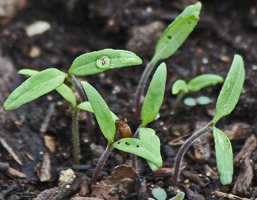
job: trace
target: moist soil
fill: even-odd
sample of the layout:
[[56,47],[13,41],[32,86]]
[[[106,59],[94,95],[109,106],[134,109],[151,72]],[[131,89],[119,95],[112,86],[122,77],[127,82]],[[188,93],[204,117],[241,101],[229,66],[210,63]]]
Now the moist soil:
[[[227,0],[223,1],[210,1],[204,0],[199,22],[195,29],[178,51],[165,61],[168,68],[168,77],[164,101],[157,119],[148,126],[155,130],[161,141],[161,152],[163,159],[163,167],[156,172],[151,171],[144,159],[138,158],[137,172],[130,167],[130,154],[116,150],[112,152],[103,169],[97,185],[91,185],[92,175],[97,162],[107,143],[96,122],[93,131],[89,131],[86,114],[81,111],[79,121],[81,156],[81,165],[75,165],[72,156],[72,138],[71,129],[72,107],[56,91],[46,95],[13,111],[1,111],[0,120],[1,126],[0,141],[0,199],[93,199],[146,199],[152,196],[151,189],[158,187],[164,189],[170,199],[180,191],[186,192],[185,199],[257,199],[257,158],[256,143],[257,83],[256,77],[257,73],[257,1],[248,0],[242,1]],[[86,80],[98,90],[110,108],[117,116],[126,118],[132,131],[135,132],[141,120],[135,118],[134,95],[142,72],[154,53],[155,45],[165,28],[188,5],[196,2],[192,0],[167,1],[149,0],[142,1],[136,0],[96,0],[82,1],[46,0],[39,1],[25,0],[12,14],[1,18],[0,40],[1,54],[1,105],[13,89],[27,78],[16,73],[23,68],[42,70],[53,67],[67,72],[74,59],[81,54],[106,48],[131,50],[143,59],[143,65],[110,70],[94,75],[78,78],[79,81]],[[182,173],[177,187],[172,186],[173,167],[176,153],[187,137],[210,121],[214,117],[216,99],[221,88],[221,84],[186,95],[196,98],[202,95],[208,96],[212,101],[207,105],[186,106],[182,101],[174,113],[169,110],[177,97],[171,94],[172,83],[179,78],[187,81],[198,74],[213,73],[226,77],[234,55],[239,53],[244,59],[246,71],[246,78],[241,97],[234,111],[228,116],[224,118],[216,125],[230,137],[234,154],[234,172],[232,185],[223,186],[220,182],[217,170],[213,137],[211,133],[206,135],[194,143],[187,152],[182,164]],[[38,20],[48,21],[51,26],[48,31],[31,37],[26,34],[25,27]],[[76,178],[62,184],[58,180],[62,170],[72,169]]]

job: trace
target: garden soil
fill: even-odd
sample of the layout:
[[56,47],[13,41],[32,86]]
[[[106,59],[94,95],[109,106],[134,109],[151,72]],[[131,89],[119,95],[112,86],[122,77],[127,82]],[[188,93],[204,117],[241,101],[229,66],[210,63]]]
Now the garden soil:
[[[157,119],[148,126],[155,130],[161,141],[161,151],[164,166],[155,172],[151,171],[145,160],[138,158],[138,165],[136,170],[130,167],[130,154],[114,150],[104,166],[98,183],[92,186],[91,179],[97,162],[107,143],[96,122],[90,132],[86,115],[81,110],[79,119],[81,162],[78,166],[74,164],[72,156],[72,141],[71,128],[72,106],[57,93],[52,92],[13,111],[5,111],[0,106],[0,199],[14,200],[49,199],[72,200],[101,199],[137,199],[142,200],[152,196],[152,189],[158,187],[165,190],[170,199],[180,191],[186,192],[185,199],[195,200],[202,199],[231,199],[242,200],[257,198],[257,143],[256,138],[257,128],[257,0],[237,1],[233,0],[215,1],[204,0],[199,22],[194,30],[177,52],[165,61],[168,68],[168,75],[164,101]],[[152,57],[156,43],[165,29],[186,6],[196,2],[195,0],[76,0],[6,1],[0,0],[0,83],[1,87],[0,100],[1,106],[12,91],[27,78],[17,74],[18,70],[25,68],[42,70],[54,67],[67,72],[74,59],[81,54],[106,48],[126,49],[134,52],[144,60],[142,65],[110,70],[94,75],[78,78],[79,81],[86,80],[98,90],[112,111],[120,117],[126,118],[132,131],[135,132],[141,120],[135,118],[135,91],[143,70]],[[173,167],[176,153],[183,142],[196,130],[202,127],[212,119],[215,113],[215,104],[222,84],[206,88],[198,92],[186,94],[196,99],[203,95],[209,97],[211,101],[209,104],[190,107],[181,102],[174,113],[170,110],[176,98],[171,92],[171,87],[176,78],[188,81],[198,74],[213,73],[226,77],[235,54],[240,54],[244,59],[246,71],[246,78],[241,97],[234,111],[229,115],[220,120],[217,126],[227,134],[231,141],[234,154],[234,172],[232,184],[223,186],[220,182],[217,170],[213,137],[211,132],[197,140],[187,152],[183,161],[180,179],[177,187],[172,186]],[[34,22],[44,22],[45,30],[40,33],[30,35],[27,30]]]

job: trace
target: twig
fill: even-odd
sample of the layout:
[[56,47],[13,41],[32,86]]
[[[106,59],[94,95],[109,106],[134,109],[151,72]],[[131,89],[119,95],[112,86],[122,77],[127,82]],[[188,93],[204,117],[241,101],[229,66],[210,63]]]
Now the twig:
[[17,155],[13,150],[2,137],[0,137],[0,141],[3,146],[12,156],[16,162],[22,166],[24,164],[22,162]]

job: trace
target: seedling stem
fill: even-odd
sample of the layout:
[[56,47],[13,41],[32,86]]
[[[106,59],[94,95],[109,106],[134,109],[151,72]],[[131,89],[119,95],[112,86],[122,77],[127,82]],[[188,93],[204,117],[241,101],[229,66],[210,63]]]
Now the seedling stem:
[[152,62],[152,59],[147,65],[142,75],[139,83],[137,87],[135,101],[136,112],[135,113],[136,118],[138,119],[140,118],[141,106],[141,97],[144,91],[146,83],[150,75],[153,70],[156,63],[157,62]]
[[212,128],[214,125],[213,120],[206,125],[202,128],[194,132],[184,143],[179,150],[176,157],[175,162],[175,168],[173,177],[173,181],[172,185],[175,186],[177,186],[178,178],[179,180],[180,168],[181,164],[184,157],[185,153],[195,140],[201,136],[202,135],[212,130]]
[[101,170],[107,159],[112,151],[113,151],[114,147],[112,146],[113,142],[112,143],[108,143],[108,144],[104,152],[101,157],[100,157],[94,173],[93,178],[93,184],[96,184],[99,176],[99,174]]

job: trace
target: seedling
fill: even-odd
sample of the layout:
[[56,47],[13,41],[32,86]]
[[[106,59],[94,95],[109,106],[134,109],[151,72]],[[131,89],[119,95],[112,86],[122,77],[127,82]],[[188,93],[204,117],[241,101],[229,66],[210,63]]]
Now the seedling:
[[175,95],[179,93],[179,94],[176,100],[171,109],[171,111],[174,111],[176,107],[177,107],[181,100],[185,95],[186,94],[190,92],[195,92],[200,90],[206,87],[218,84],[218,83],[222,83],[224,81],[223,77],[215,74],[202,74],[204,75],[200,75],[192,79],[187,83],[184,80],[180,79],[176,80],[173,84],[172,89],[172,94]]
[[[129,51],[122,50],[104,49],[104,50],[87,53],[80,56],[75,59],[70,68],[68,74],[60,71],[54,68],[47,69],[39,72],[34,70],[26,69],[20,70],[19,73],[25,75],[32,76],[25,81],[9,95],[3,106],[5,110],[12,110],[18,108],[18,107],[54,90],[55,90],[65,99],[72,104],[73,108],[72,130],[73,136],[73,151],[74,161],[77,165],[80,159],[79,154],[80,153],[79,146],[78,117],[79,108],[77,105],[82,101],[86,101],[87,99],[83,90],[75,77],[76,76],[84,76],[99,73],[109,69],[124,67],[134,65],[138,65],[142,63],[141,59],[133,53]],[[65,79],[68,79],[79,93],[80,98],[78,101],[74,93],[65,83]],[[90,121],[90,115],[88,115],[89,123]]]
[[178,193],[176,196],[169,199],[167,199],[167,195],[166,191],[160,188],[156,188],[152,190],[152,195],[153,193],[154,198],[148,198],[148,200],[183,200],[185,195],[183,192]]
[[216,123],[223,117],[231,113],[235,107],[239,99],[242,89],[245,77],[245,72],[243,60],[240,55],[235,55],[230,69],[223,86],[218,97],[216,108],[216,114],[213,120],[212,120],[205,126],[201,129],[196,131],[192,136],[188,138],[182,146],[177,154],[175,164],[175,169],[173,179],[173,185],[177,185],[179,177],[180,171],[180,166],[185,153],[194,141],[202,135],[212,130],[214,135],[215,141],[214,139],[216,153],[217,167],[220,174],[221,183],[224,185],[231,184],[232,180],[233,172],[233,154],[231,144],[227,136],[219,129],[215,127]]
[[[112,112],[110,110],[105,102],[100,95],[90,84],[86,82],[82,82],[85,92],[90,102],[83,102],[77,106],[79,108],[94,113],[97,121],[102,132],[104,136],[108,141],[105,151],[99,160],[99,161],[94,174],[93,183],[94,185],[96,183],[101,169],[110,154],[114,148],[137,155],[147,160],[148,163],[152,170],[156,170],[162,166],[162,158],[160,154],[160,141],[154,130],[150,128],[146,128],[147,124],[153,121],[158,113],[163,100],[165,88],[167,72],[166,66],[163,62],[157,69],[153,77],[148,90],[143,106],[141,115],[142,119],[142,125],[138,129],[136,133],[136,137],[139,133],[139,139],[135,138],[131,138],[132,133],[127,125],[123,120],[119,120],[117,116]],[[116,130],[116,126],[119,131],[120,131],[123,138],[117,141],[114,141],[115,134]]]
[[146,84],[148,79],[156,64],[158,62],[169,57],[174,54],[177,50],[183,43],[195,27],[198,21],[201,8],[201,3],[199,2],[189,6],[185,8],[185,9],[167,28],[158,42],[156,46],[154,55],[151,60],[147,65],[142,75],[139,83],[137,88],[135,101],[136,111],[135,115],[138,119],[140,117],[141,99]]

